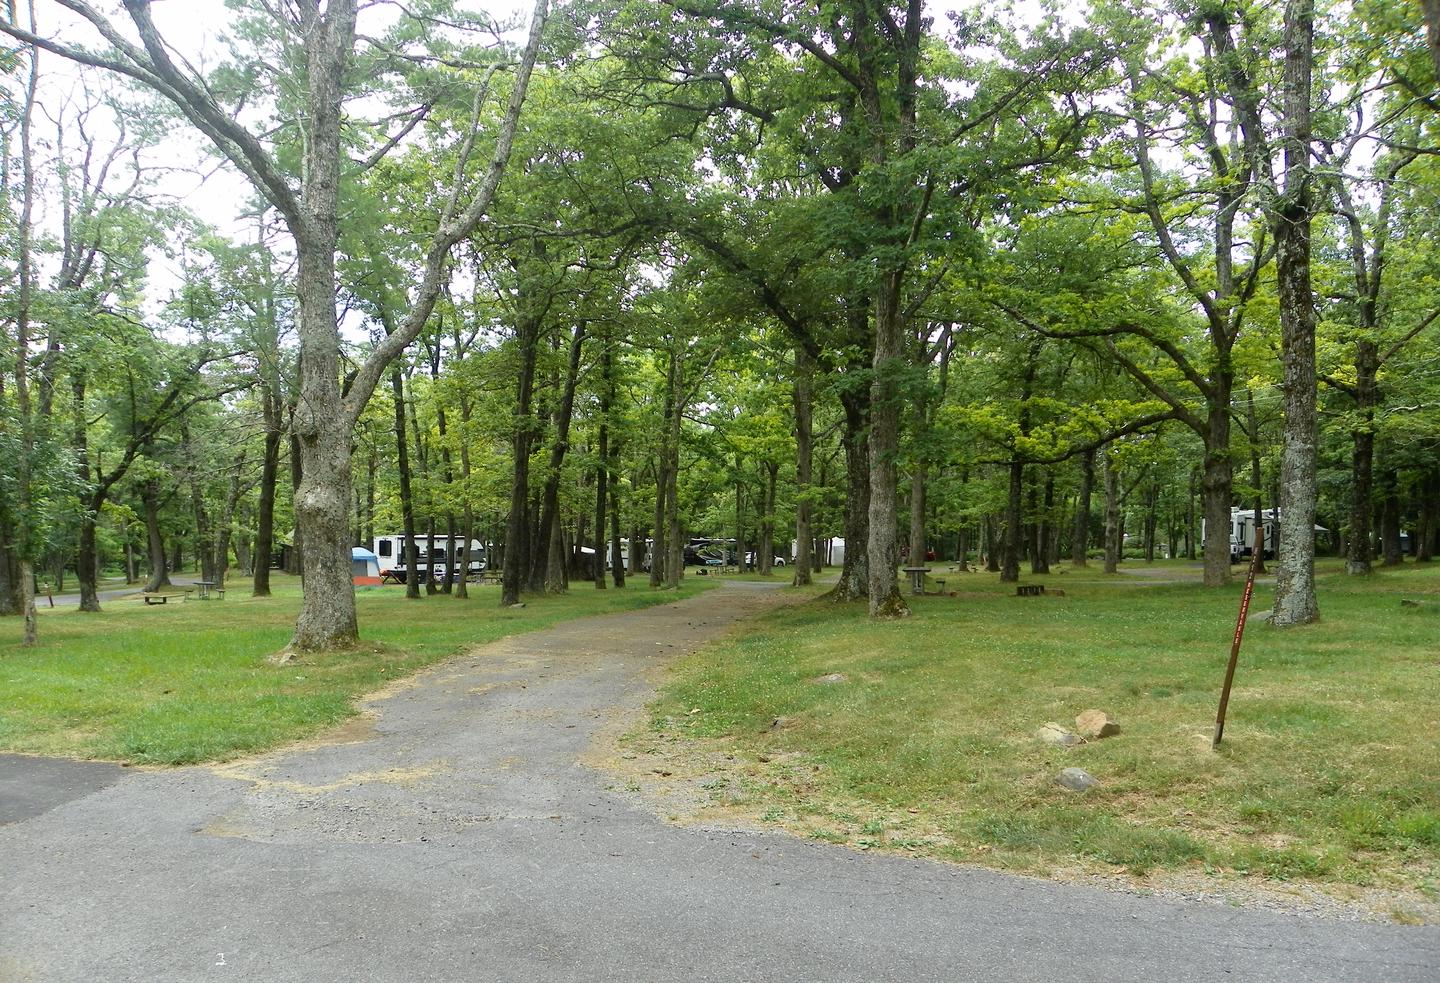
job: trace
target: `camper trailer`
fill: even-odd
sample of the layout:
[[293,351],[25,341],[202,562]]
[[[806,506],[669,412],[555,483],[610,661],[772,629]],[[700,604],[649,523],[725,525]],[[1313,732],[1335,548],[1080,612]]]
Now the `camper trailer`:
[[[1237,562],[1252,556],[1255,539],[1255,512],[1253,508],[1232,508],[1230,515],[1230,530],[1229,535],[1231,562]],[[1276,523],[1278,519],[1278,509],[1261,510],[1264,537],[1263,558],[1268,559],[1273,558],[1276,541]]]
[[[433,579],[443,581],[449,576],[457,576],[464,552],[464,539],[456,537],[452,543],[450,536],[438,535],[434,537],[435,552],[433,556],[428,553],[431,538],[417,535],[416,542],[420,570],[427,570]],[[405,537],[401,535],[376,536],[373,546],[382,576],[403,581],[408,581],[407,560],[405,553]],[[468,575],[479,575],[486,567],[484,546],[477,540],[471,539]]]
[[[1232,508],[1229,523],[1229,541],[1231,562],[1239,562],[1252,556],[1255,537],[1255,512],[1253,508]],[[1278,539],[1278,525],[1281,514],[1279,508],[1261,510],[1260,514],[1263,526],[1264,537],[1263,558],[1270,559],[1274,558]],[[1329,531],[1326,527],[1315,525],[1314,529],[1319,539]],[[1202,519],[1202,543],[1207,533]]]

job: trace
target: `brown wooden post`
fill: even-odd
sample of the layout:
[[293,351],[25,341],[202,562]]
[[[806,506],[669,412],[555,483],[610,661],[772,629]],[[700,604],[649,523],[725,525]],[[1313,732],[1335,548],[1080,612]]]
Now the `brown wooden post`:
[[1243,594],[1220,700],[1212,744],[1212,749],[1218,749],[1222,739],[1230,694],[1237,664],[1257,570],[1262,558],[1264,539],[1264,528],[1262,523],[1256,526],[1254,548]]

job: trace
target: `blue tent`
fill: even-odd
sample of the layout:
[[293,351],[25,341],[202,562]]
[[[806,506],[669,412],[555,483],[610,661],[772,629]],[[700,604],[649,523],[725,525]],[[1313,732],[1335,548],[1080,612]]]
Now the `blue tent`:
[[382,582],[378,564],[378,558],[375,553],[363,547],[353,547],[351,553],[353,582],[357,585],[378,585]]

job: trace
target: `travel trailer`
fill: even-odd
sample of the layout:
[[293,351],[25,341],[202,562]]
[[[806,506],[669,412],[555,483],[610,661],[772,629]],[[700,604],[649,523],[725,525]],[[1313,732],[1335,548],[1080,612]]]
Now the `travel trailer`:
[[[1229,523],[1229,540],[1231,560],[1236,563],[1252,556],[1255,537],[1255,512],[1253,508],[1232,508]],[[1275,555],[1280,509],[1261,509],[1264,537],[1263,557],[1271,560]],[[1314,529],[1317,534],[1329,533],[1329,529],[1315,524]],[[1202,519],[1202,543],[1207,533]]]
[[[415,540],[418,551],[419,566],[423,570],[428,569],[433,580],[443,581],[453,573],[458,573],[459,564],[463,561],[464,541],[457,536],[452,545],[449,535],[434,536],[435,554],[431,557],[427,551],[431,540],[427,536],[417,535]],[[373,546],[382,576],[407,581],[408,577],[404,535],[376,536]],[[468,575],[478,575],[486,569],[484,546],[477,540],[471,539]]]
[[[1255,512],[1253,508],[1232,508],[1229,523],[1229,535],[1230,555],[1233,563],[1252,556],[1255,537]],[[1273,558],[1275,542],[1275,525],[1279,511],[1275,509],[1261,510],[1264,536],[1263,555],[1265,559]],[[1202,519],[1202,543],[1208,534]]]

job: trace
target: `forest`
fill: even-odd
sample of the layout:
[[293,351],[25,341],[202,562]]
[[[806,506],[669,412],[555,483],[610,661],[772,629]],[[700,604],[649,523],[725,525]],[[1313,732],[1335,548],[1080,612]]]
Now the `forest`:
[[[904,558],[987,569],[1007,582],[1054,567],[1202,559],[1207,587],[1232,580],[1232,509],[1273,515],[1276,625],[1316,621],[1315,552],[1341,555],[1348,574],[1433,558],[1440,536],[1440,302],[1435,255],[1440,4],[1415,0],[1093,0],[1085,4],[954,5],[907,0],[542,0],[518,14],[463,0],[229,0],[198,51],[187,4],[7,0],[0,173],[0,607],[36,638],[35,584],[79,585],[82,610],[99,611],[106,578],[160,590],[178,568],[264,597],[275,563],[305,579],[292,648],[324,651],[359,638],[350,548],[401,535],[412,572],[439,536],[500,577],[503,606],[531,593],[680,582],[692,539],[726,540],[725,557],[807,585],[827,561],[840,566],[831,596],[887,618],[905,613]],[[467,596],[466,577],[408,578],[415,598]]]

